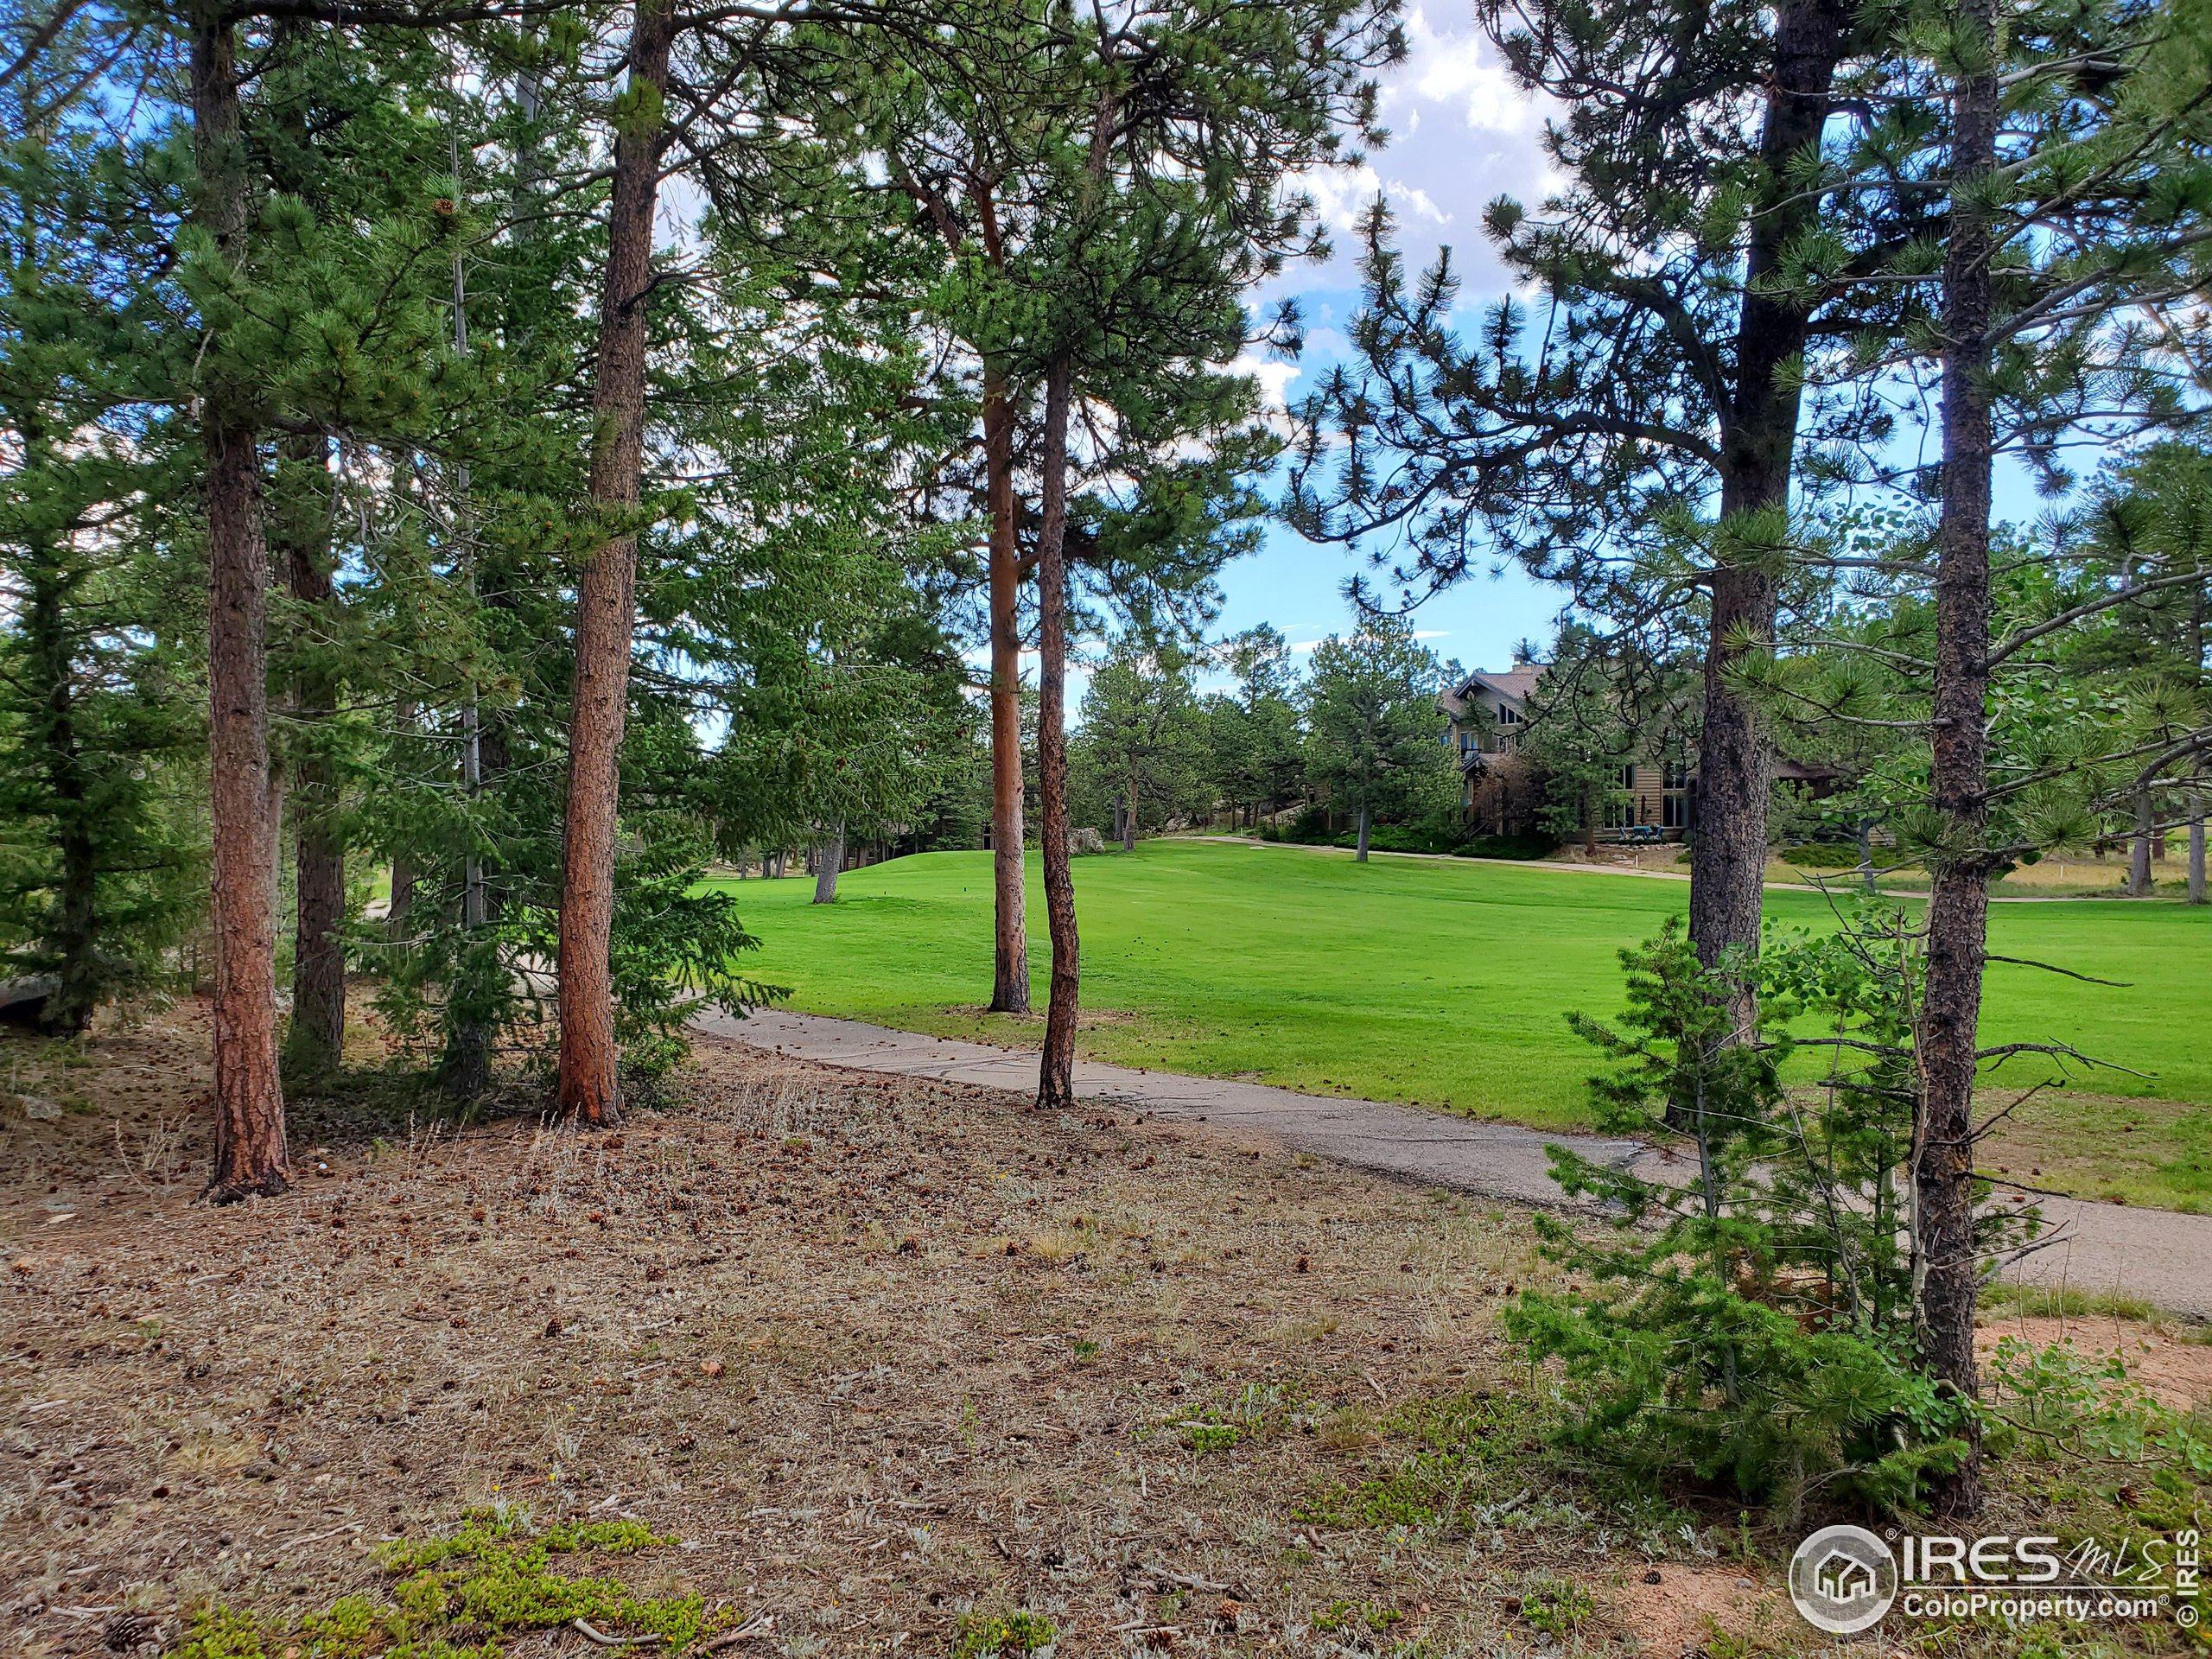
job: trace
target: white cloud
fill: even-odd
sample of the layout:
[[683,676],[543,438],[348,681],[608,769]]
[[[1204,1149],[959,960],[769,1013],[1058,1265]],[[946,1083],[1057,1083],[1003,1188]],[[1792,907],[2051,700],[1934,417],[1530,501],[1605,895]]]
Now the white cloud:
[[[1450,243],[1471,300],[1485,302],[1504,288],[1507,279],[1479,229],[1482,208],[1500,194],[1538,204],[1559,182],[1541,143],[1548,105],[1516,89],[1495,47],[1459,9],[1428,0],[1406,15],[1408,58],[1381,78],[1380,121],[1392,134],[1389,144],[1356,165],[1314,170],[1300,179],[1335,246],[1325,266],[1294,268],[1275,288],[1280,293],[1354,287],[1360,248],[1356,229],[1379,194],[1394,212],[1395,242],[1410,264],[1419,270]],[[1328,320],[1317,305],[1316,320]]]
[[1539,132],[1542,120],[1538,105],[1515,86],[1494,46],[1478,30],[1459,22],[1440,28],[1420,5],[1406,16],[1408,60],[1385,92],[1382,107],[1387,121],[1401,108],[1408,111],[1408,132],[1416,131],[1423,105],[1442,105],[1457,110],[1461,125],[1467,130],[1519,135]]
[[1426,192],[1416,187],[1395,180],[1385,181],[1383,192],[1403,219],[1408,213],[1440,226],[1452,223],[1452,215],[1437,207]]
[[1232,372],[1253,377],[1261,385],[1262,412],[1271,417],[1285,410],[1287,388],[1300,373],[1300,365],[1249,348],[1230,366]]
[[1343,242],[1344,233],[1353,230],[1382,189],[1382,180],[1373,167],[1363,162],[1354,167],[1335,167],[1313,171],[1300,181],[1312,198],[1321,221]]

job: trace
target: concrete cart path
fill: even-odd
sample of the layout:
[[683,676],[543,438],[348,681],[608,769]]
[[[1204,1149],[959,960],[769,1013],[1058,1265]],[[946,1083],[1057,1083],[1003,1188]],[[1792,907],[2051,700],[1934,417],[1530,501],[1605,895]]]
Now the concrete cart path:
[[[1074,1081],[1081,1098],[1267,1141],[1407,1180],[1535,1205],[1560,1207],[1543,1148],[1566,1145],[1597,1161],[1632,1165],[1652,1176],[1679,1167],[1637,1141],[1477,1121],[1390,1103],[1323,1096],[1237,1080],[1195,1077],[1078,1060]],[[2039,1199],[2055,1242],[2013,1265],[2006,1275],[2022,1282],[2139,1296],[2173,1313],[2212,1320],[2212,1218],[2061,1198]],[[714,1012],[696,1022],[707,1032],[807,1060],[868,1071],[955,1082],[1032,1096],[1037,1084],[1037,1052],[924,1035],[824,1016],[770,1009],[740,1021]]]

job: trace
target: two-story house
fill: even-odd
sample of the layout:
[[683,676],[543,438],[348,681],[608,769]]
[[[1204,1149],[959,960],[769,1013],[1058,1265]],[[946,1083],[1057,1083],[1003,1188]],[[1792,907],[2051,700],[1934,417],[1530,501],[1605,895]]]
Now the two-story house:
[[[1506,671],[1475,671],[1438,699],[1451,722],[1448,738],[1459,759],[1463,781],[1463,806],[1473,810],[1487,769],[1516,752],[1529,719],[1529,703],[1542,672],[1542,665],[1518,659]],[[1686,759],[1637,759],[1621,767],[1618,795],[1608,804],[1602,832],[1618,837],[1634,829],[1656,829],[1665,840],[1680,840],[1690,826],[1693,806],[1693,777]]]

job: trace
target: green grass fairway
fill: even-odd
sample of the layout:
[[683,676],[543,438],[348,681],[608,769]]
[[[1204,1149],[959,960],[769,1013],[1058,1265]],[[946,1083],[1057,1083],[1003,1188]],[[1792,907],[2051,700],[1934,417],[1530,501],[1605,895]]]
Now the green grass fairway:
[[[1620,1007],[1618,951],[1687,905],[1681,881],[1378,855],[1364,867],[1327,850],[1169,841],[1076,861],[1084,964],[1083,1047],[1090,1056],[1125,1065],[1263,1081],[1304,1090],[1399,1100],[1554,1128],[1586,1127],[1592,1053],[1565,1028],[1564,1009],[1610,1015]],[[2080,1094],[2042,1097],[1985,1157],[2039,1185],[2175,1208],[2212,1205],[2212,912],[2168,903],[2077,900],[1992,906],[1992,950],[2128,983],[2120,989],[1999,963],[1989,967],[1984,1041],[2061,1040],[2151,1076],[2101,1072],[2079,1079]],[[991,934],[989,856],[980,852],[922,855],[843,875],[835,906],[811,906],[812,880],[731,882],[764,949],[745,963],[749,974],[794,988],[793,1007],[938,1034],[1033,1045],[1042,1020],[987,1015]],[[1828,919],[1818,894],[1770,891],[1769,915],[1813,927]],[[1041,1016],[1046,968],[1043,902],[1031,855],[1032,975]],[[1995,1079],[2026,1085],[2046,1075],[2043,1061],[2028,1058]]]
[[[1581,1087],[1591,1056],[1564,1028],[1563,1009],[1611,1014],[1620,1003],[1617,952],[1685,907],[1688,887],[1676,881],[1377,856],[1364,867],[1329,852],[1171,841],[1077,861],[1087,1052],[1109,1061],[1413,1102],[1561,1128],[1586,1122]],[[913,1029],[1014,1043],[1034,1041],[1033,1022],[982,1014],[990,973],[990,859],[982,852],[921,855],[843,875],[835,906],[810,906],[812,880],[728,882],[765,948],[745,963],[747,972],[794,988],[793,1007]],[[2168,904],[2076,901],[1993,906],[1993,950],[2131,983],[2119,990],[2004,963],[1990,967],[1985,1041],[2058,1039],[2154,1076],[2144,1081],[2105,1072],[2087,1085],[2101,1094],[2212,1104],[2212,912]],[[1827,913],[1817,894],[1770,893],[1770,916],[1818,926]],[[1033,852],[1030,906],[1033,979],[1041,1010],[1047,954]]]

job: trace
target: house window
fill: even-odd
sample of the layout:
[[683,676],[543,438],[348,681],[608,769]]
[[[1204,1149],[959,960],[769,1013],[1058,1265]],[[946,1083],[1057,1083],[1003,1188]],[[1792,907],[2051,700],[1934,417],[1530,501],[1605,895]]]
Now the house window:
[[1668,829],[1687,829],[1688,808],[1688,794],[1681,790],[1670,790],[1662,796],[1662,827]]
[[1632,798],[1627,800],[1613,799],[1607,803],[1605,812],[1605,828],[1617,830],[1632,827],[1637,823],[1636,801]]
[[1637,766],[1631,763],[1621,767],[1618,774],[1618,782],[1620,788],[1631,791],[1637,789]]
[[1662,772],[1662,788],[1670,791],[1686,790],[1688,785],[1688,768],[1686,760],[1676,759],[1665,762]]
[[1521,716],[1518,709],[1510,703],[1502,702],[1497,705],[1497,722],[1502,727],[1509,727],[1520,723]]

